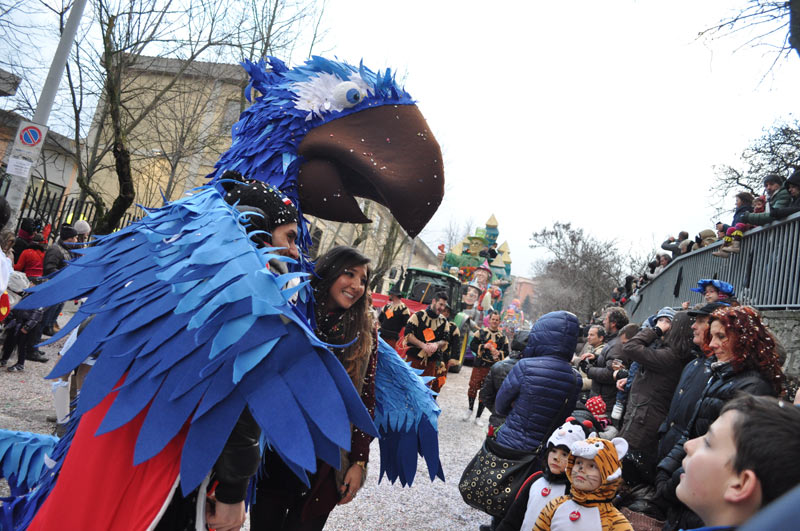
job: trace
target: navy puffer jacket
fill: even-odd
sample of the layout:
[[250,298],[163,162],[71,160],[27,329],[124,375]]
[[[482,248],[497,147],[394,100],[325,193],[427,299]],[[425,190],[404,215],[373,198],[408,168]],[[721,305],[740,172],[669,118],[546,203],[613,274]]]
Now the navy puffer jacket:
[[574,408],[582,382],[570,363],[577,341],[579,324],[575,315],[564,310],[546,314],[536,321],[528,338],[527,346],[522,353],[522,358],[509,373],[496,397],[495,407],[498,414],[507,415],[506,422],[498,433],[497,442],[503,446],[524,451],[534,451],[552,428],[560,426]]

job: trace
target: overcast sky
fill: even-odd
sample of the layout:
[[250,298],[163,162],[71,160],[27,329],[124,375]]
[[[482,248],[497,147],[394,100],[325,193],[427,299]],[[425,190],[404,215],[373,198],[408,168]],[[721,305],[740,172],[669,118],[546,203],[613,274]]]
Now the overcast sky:
[[[444,230],[451,222],[481,225],[494,213],[499,222],[500,240],[510,242],[513,274],[528,276],[532,261],[544,255],[529,248],[530,233],[566,220],[600,239],[617,239],[622,250],[634,249],[638,253],[654,252],[663,239],[684,229],[693,234],[713,226],[714,208],[709,194],[715,164],[737,165],[740,152],[778,119],[796,116],[800,83],[800,57],[795,53],[769,70],[776,56],[771,49],[744,46],[747,34],[724,38],[696,38],[699,32],[714,25],[747,0],[595,1],[548,2],[512,1],[486,3],[445,0],[407,0],[403,2],[328,0],[323,23],[329,32],[316,52],[356,63],[362,59],[371,70],[393,68],[416,100],[443,150],[446,182],[445,201],[422,235],[432,249],[444,241]],[[294,56],[297,63],[308,48],[298,42]]]
[[558,221],[569,221],[601,239],[618,238],[621,248],[648,251],[667,236],[684,229],[693,234],[710,227],[714,211],[708,198],[715,164],[736,164],[742,149],[777,119],[794,115],[800,91],[800,57],[795,54],[768,73],[774,55],[766,49],[741,48],[742,37],[698,41],[698,32],[715,24],[741,2],[706,0],[659,2],[630,1],[514,2],[485,3],[441,0],[360,3],[333,0],[327,3],[325,53],[356,63],[361,59],[373,70],[390,66],[406,77],[405,87],[417,100],[443,150],[447,183],[444,203],[422,235],[432,248],[443,241],[443,231],[452,218],[460,222],[470,217],[481,226],[493,212],[499,221],[500,241],[510,241],[513,274],[528,276],[531,262],[542,254],[528,248],[530,233]]

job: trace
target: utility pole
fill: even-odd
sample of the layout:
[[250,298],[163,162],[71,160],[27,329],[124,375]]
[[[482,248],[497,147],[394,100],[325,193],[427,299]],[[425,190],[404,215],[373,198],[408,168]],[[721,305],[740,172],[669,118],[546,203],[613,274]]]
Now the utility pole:
[[[87,0],[75,0],[66,23],[49,70],[32,122],[42,126],[46,126],[66,64],[72,44],[74,41]],[[38,160],[33,160],[30,169],[22,175],[15,176],[11,181],[8,192],[6,197],[12,210],[12,216],[8,226],[15,226],[26,193],[30,182],[30,171]],[[20,141],[19,133],[15,139],[15,144]],[[38,143],[44,144],[43,137]]]

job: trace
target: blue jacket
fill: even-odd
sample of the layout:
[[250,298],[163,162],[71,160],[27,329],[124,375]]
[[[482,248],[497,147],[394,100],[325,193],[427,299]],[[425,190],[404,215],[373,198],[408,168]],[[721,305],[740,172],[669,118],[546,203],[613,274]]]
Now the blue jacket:
[[498,433],[497,442],[501,445],[518,450],[533,452],[554,427],[560,426],[574,408],[581,386],[581,380],[570,364],[577,342],[579,324],[575,315],[564,310],[546,314],[536,321],[529,336],[526,348],[522,353],[522,359],[513,367],[497,395],[495,405],[496,413],[508,416],[505,423]]

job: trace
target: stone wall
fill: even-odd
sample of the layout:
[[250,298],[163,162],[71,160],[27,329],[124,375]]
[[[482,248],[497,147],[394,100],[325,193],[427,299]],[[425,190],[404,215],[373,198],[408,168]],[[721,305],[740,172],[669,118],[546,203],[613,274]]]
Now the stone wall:
[[784,368],[787,375],[796,378],[800,378],[800,311],[794,310],[766,310],[762,312],[766,323],[777,338],[786,351],[787,357]]

